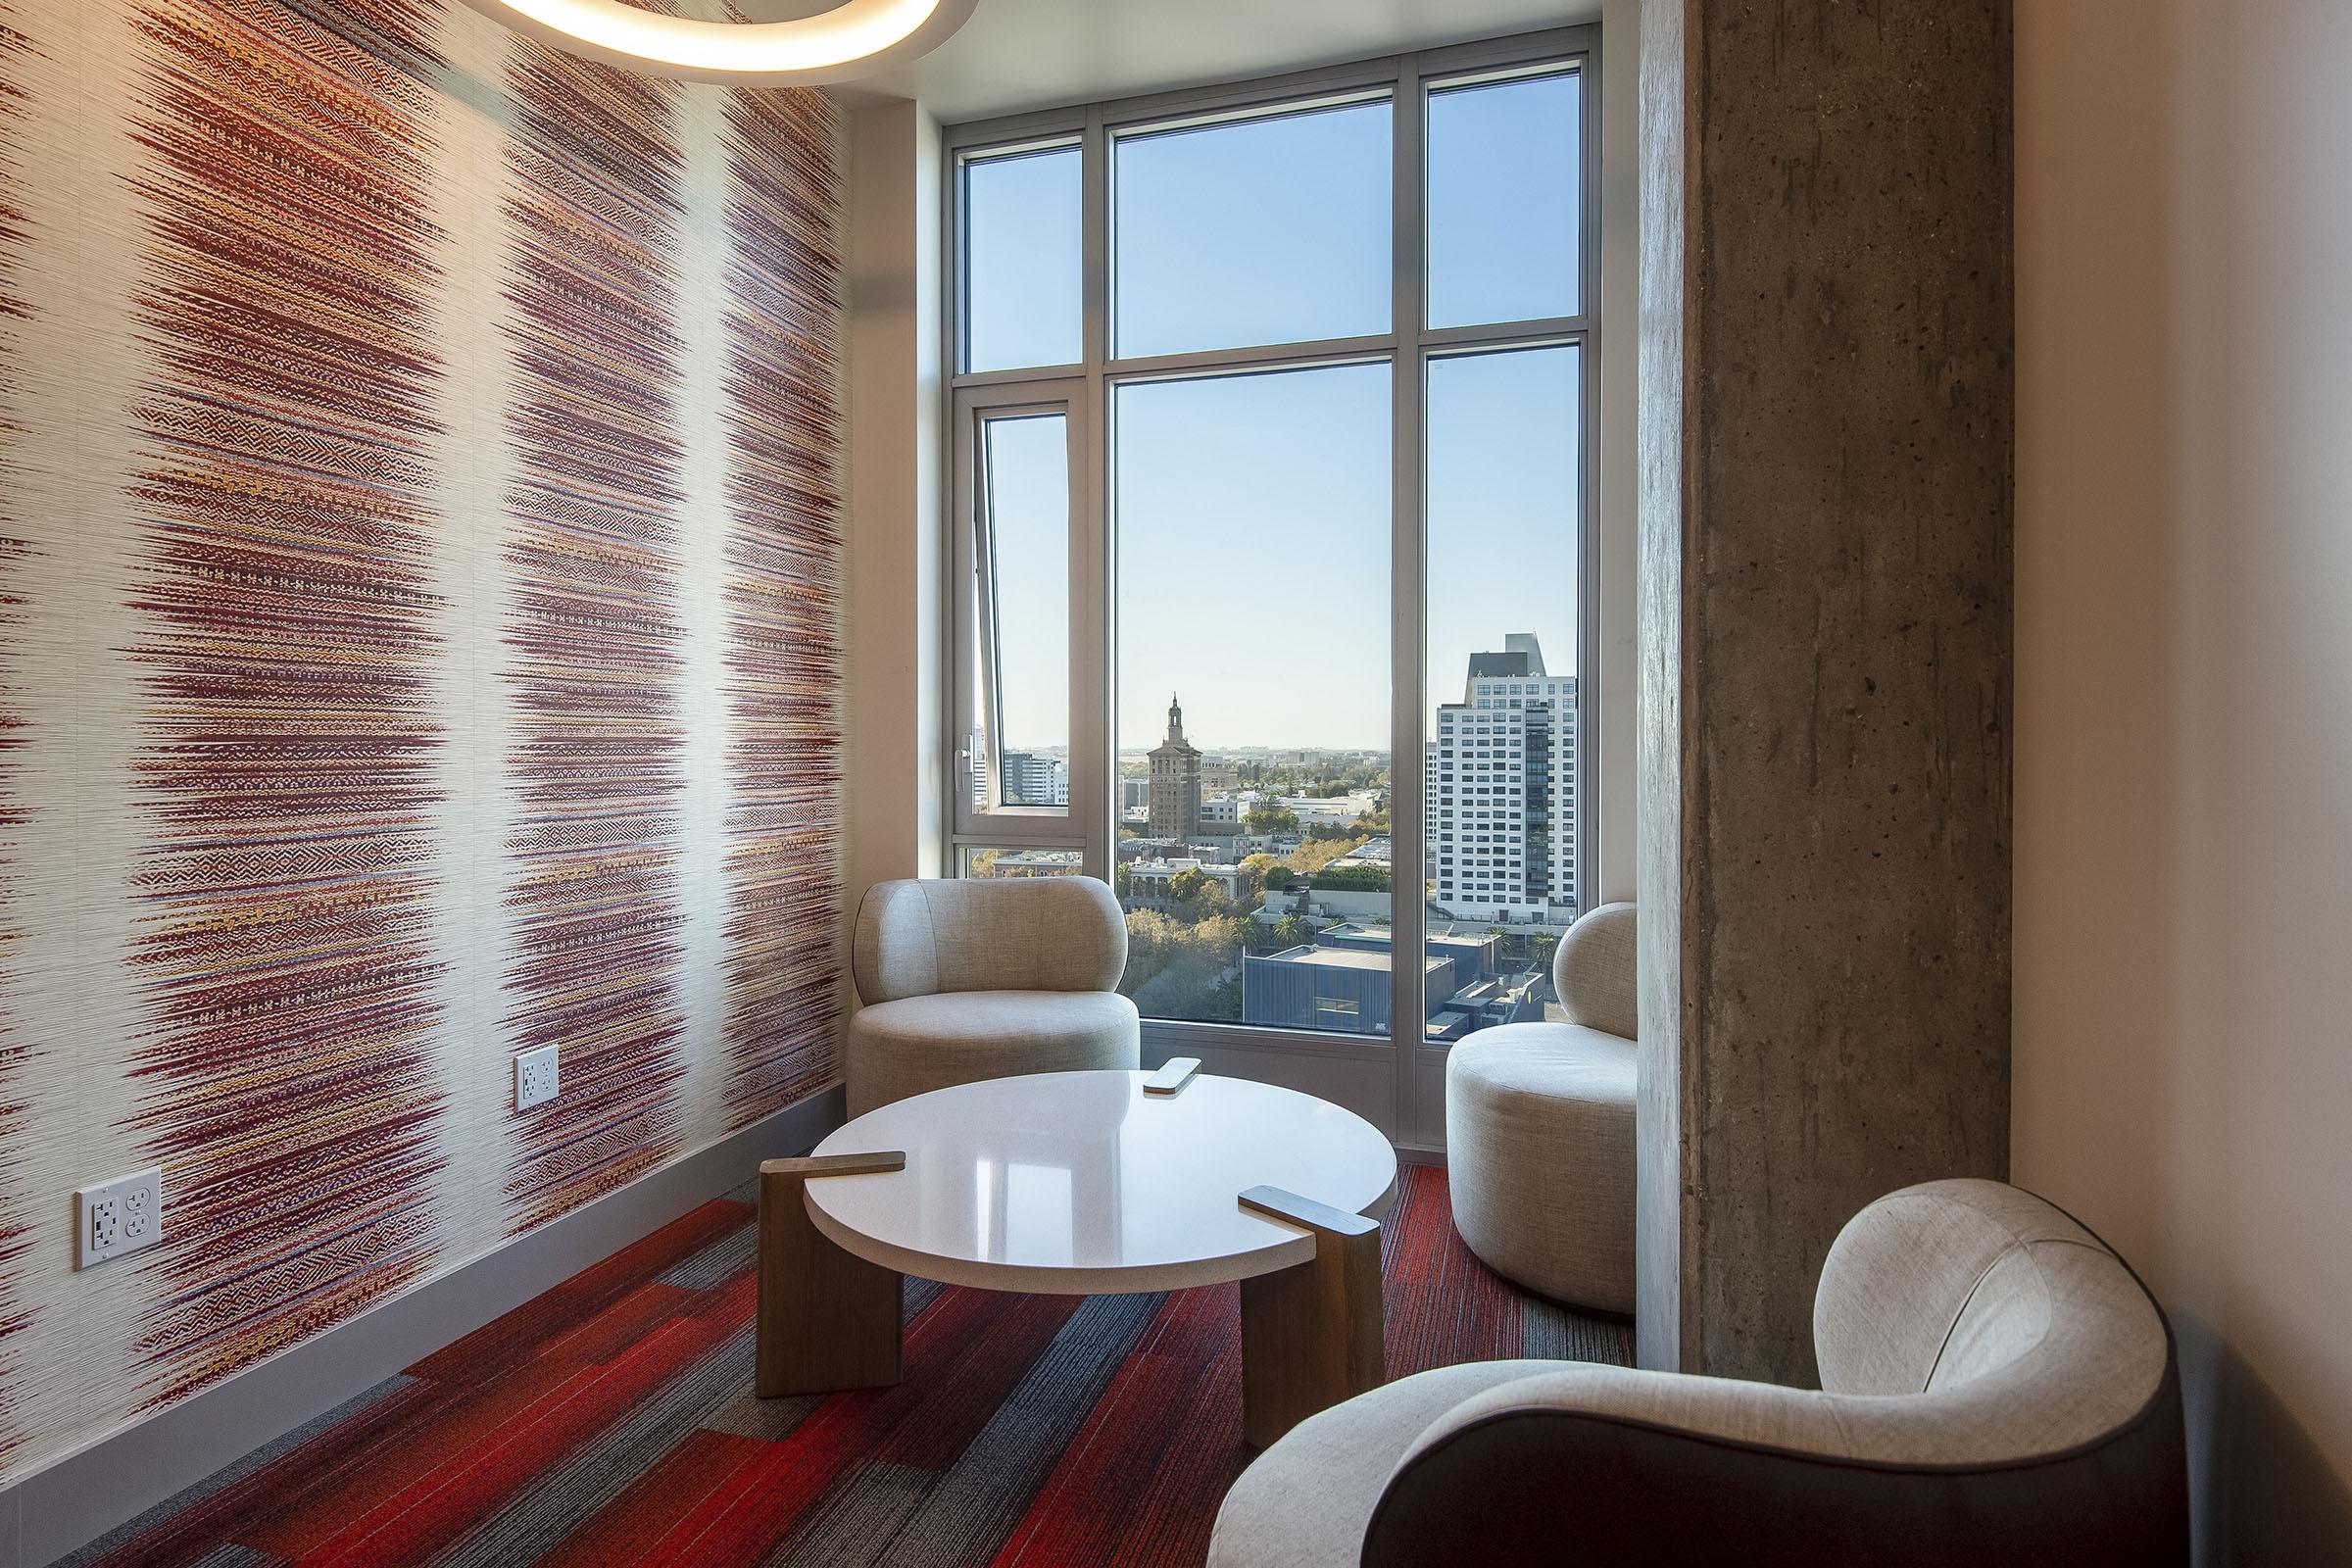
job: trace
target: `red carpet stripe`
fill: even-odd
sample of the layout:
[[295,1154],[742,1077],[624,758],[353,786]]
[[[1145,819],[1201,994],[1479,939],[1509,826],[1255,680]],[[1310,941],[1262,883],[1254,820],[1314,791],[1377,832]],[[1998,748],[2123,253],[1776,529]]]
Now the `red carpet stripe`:
[[[902,1568],[986,1563],[1041,1568],[1200,1564],[1219,1499],[1250,1458],[1241,1444],[1238,1293],[1230,1286],[1152,1297],[1075,1300],[910,1286],[905,1379],[893,1389],[765,1402],[751,1396],[753,1289],[747,1250],[732,1273],[701,1289],[662,1281],[750,1223],[745,1204],[710,1204],[415,1369],[410,1382],[217,1485],[196,1490],[120,1535],[96,1560],[120,1566],[263,1561],[484,1568],[535,1562],[584,1568],[630,1564],[877,1563]],[[1407,1169],[1390,1236],[1391,1256],[1478,1295],[1475,1311],[1413,1310],[1389,1320],[1393,1372],[1507,1353],[1528,1298],[1483,1273],[1452,1234],[1442,1170]],[[1627,1325],[1546,1307],[1615,1361],[1631,1354]],[[1433,1287],[1393,1279],[1393,1304]]]
[[[1248,1459],[1241,1446],[1237,1287],[1226,1286],[1168,1296],[1160,1313],[995,1557],[999,1565],[1118,1562],[1126,1542],[1142,1525],[1147,1494],[1169,1470],[1180,1476],[1196,1509],[1202,1494],[1218,1496]],[[1183,1441],[1189,1425],[1202,1426],[1219,1473],[1204,1479],[1197,1463],[1203,1446]],[[1163,1419],[1166,1411],[1187,1411],[1187,1423]],[[1222,1376],[1220,1362],[1231,1359],[1231,1374]]]
[[835,1076],[841,768],[838,694],[842,689],[840,310],[831,285],[840,270],[838,213],[843,166],[838,113],[822,93],[735,93],[724,117],[731,181],[726,435],[729,447],[727,564],[729,771],[726,866],[726,1116],[740,1128],[789,1104]]
[[886,1568],[949,1568],[984,1560],[1020,1516],[1161,1306],[1159,1296],[1102,1297],[1086,1301],[934,1488],[928,1488],[874,1561]]
[[798,1528],[808,1528],[865,1465],[944,1464],[943,1454],[960,1450],[1074,1308],[1071,1298],[954,1291],[906,1333],[902,1383],[892,1388],[831,1401],[775,1446],[772,1457],[683,1518],[658,1543],[647,1561],[703,1563],[714,1568],[751,1568]]
[[475,1524],[488,1511],[661,1388],[681,1357],[693,1357],[725,1339],[725,1322],[715,1317],[677,1319],[631,1345],[609,1362],[581,1367],[541,1401],[473,1448],[455,1452],[398,1495],[354,1522],[303,1560],[319,1568],[356,1568],[392,1563],[419,1563]]
[[507,1186],[510,1231],[525,1231],[667,1161],[677,1150],[682,1011],[672,987],[681,956],[677,816],[684,739],[676,588],[680,442],[675,416],[681,348],[671,314],[679,155],[671,130],[674,84],[586,62],[517,39],[507,78],[522,126],[509,145],[513,391],[506,426],[514,464],[506,563],[512,576],[507,694],[516,737],[506,764],[519,794],[505,901],[518,927],[520,956],[509,972],[508,1041],[517,1051],[562,1044],[562,1095],[517,1119]]
[[419,1376],[464,1385],[480,1385],[538,1354],[542,1347],[610,1308],[647,1281],[672,1268],[704,1247],[745,1228],[756,1214],[748,1204],[714,1200],[653,1233],[497,1320],[436,1351],[412,1369]]
[[[187,1393],[335,1322],[430,1269],[439,1238],[434,1126],[443,1106],[429,1047],[442,1016],[427,930],[442,728],[428,687],[442,646],[429,562],[442,524],[431,505],[438,371],[425,297],[436,285],[425,92],[408,75],[269,0],[147,4],[134,18],[146,56],[134,128],[148,155],[135,185],[144,213],[144,277],[134,301],[150,358],[139,405],[137,647],[147,712],[135,772],[149,833],[135,886],[147,905],[136,958],[146,989],[132,1126],[164,1167],[171,1238],[145,1268],[159,1295],[142,1322],[150,1406]],[[343,8],[357,23],[388,35],[411,32],[410,7],[360,0]]]

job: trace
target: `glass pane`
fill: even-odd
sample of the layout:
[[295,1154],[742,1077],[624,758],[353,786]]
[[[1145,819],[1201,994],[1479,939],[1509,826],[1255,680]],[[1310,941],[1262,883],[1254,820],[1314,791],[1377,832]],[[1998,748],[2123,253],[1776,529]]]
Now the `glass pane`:
[[1125,385],[1116,390],[1114,450],[1118,574],[1118,764],[1122,808],[1114,883],[1127,913],[1131,956],[1121,987],[1149,1017],[1229,1021],[1384,1036],[1388,1033],[1391,376],[1384,364]]
[[1133,357],[1384,332],[1391,321],[1393,109],[1384,101],[1118,138],[1114,156],[1115,356]]
[[982,614],[980,618],[982,688],[978,698],[997,763],[1001,806],[1067,808],[1069,800],[1069,564],[1067,418],[1061,414],[993,416],[982,421],[979,549]]
[[1427,390],[1427,687],[1432,705],[1425,758],[1430,948],[1461,956],[1453,994],[1430,997],[1429,1041],[1443,1043],[1491,1025],[1559,1013],[1548,975],[1552,951],[1579,908],[1575,861],[1579,521],[1579,349],[1563,346],[1440,359],[1429,365]]
[[1577,315],[1578,308],[1581,77],[1572,72],[1431,91],[1427,107],[1428,318],[1432,328]]
[[966,878],[994,878],[1083,875],[1082,852],[1074,849],[1024,849],[967,846],[960,851],[958,858],[959,875]]
[[965,242],[964,370],[977,371],[1072,364],[1082,357],[1081,153],[1071,147],[965,162],[963,167]]

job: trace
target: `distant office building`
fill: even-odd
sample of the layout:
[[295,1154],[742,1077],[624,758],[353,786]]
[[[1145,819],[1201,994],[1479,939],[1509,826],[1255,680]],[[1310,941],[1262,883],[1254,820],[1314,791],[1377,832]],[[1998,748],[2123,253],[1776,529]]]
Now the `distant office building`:
[[1184,738],[1181,707],[1172,695],[1166,738],[1149,754],[1150,781],[1148,831],[1152,837],[1187,838],[1200,832],[1201,791],[1200,751]]
[[1187,871],[1197,870],[1221,889],[1228,899],[1238,903],[1240,899],[1242,871],[1238,865],[1203,860],[1188,857],[1142,859],[1127,864],[1130,906],[1165,906],[1173,902],[1171,886],[1176,877]]
[[[1254,1024],[1365,1033],[1388,1033],[1390,1017],[1391,931],[1385,926],[1348,922],[1318,930],[1311,944],[1245,959],[1244,1019]],[[1542,1018],[1547,983],[1542,975],[1497,973],[1501,938],[1488,934],[1432,934],[1427,940],[1423,1001],[1425,1041],[1446,1044],[1484,1027]]]
[[[1371,1034],[1388,1034],[1392,1012],[1390,986],[1391,961],[1388,952],[1313,946],[1304,946],[1269,956],[1249,956],[1245,961],[1244,1021],[1255,1024]],[[1434,1016],[1451,990],[1452,961],[1442,956],[1427,959],[1426,991],[1430,1014]]]
[[1544,1014],[1544,998],[1549,990],[1544,978],[1533,972],[1489,978],[1459,991],[1430,1016],[1423,1035],[1426,1043],[1450,1043],[1478,1030],[1511,1022],[1541,1021]]
[[1349,827],[1359,818],[1380,809],[1380,793],[1375,790],[1355,790],[1332,797],[1287,796],[1274,798],[1273,805],[1298,816],[1301,826]]
[[1425,767],[1436,904],[1459,919],[1568,924],[1579,907],[1573,861],[1575,831],[1576,678],[1547,675],[1535,635],[1508,634],[1503,651],[1473,655],[1462,703],[1441,706]]
[[1031,850],[1004,853],[982,867],[976,866],[970,874],[1005,878],[1027,878],[1056,876],[1073,876],[1083,874],[1083,855],[1077,850]]
[[1212,794],[1204,797],[1200,805],[1200,823],[1203,830],[1214,834],[1229,835],[1239,832],[1244,808],[1234,796],[1227,794]]
[[1220,760],[1212,762],[1203,761],[1200,774],[1203,791],[1211,795],[1235,795],[1241,790],[1241,768],[1239,763]]
[[[1441,1001],[1494,975],[1502,939],[1490,933],[1467,934],[1432,933],[1425,938],[1428,957],[1445,959],[1449,969],[1434,1000]],[[1316,946],[1338,950],[1386,954],[1391,951],[1392,929],[1385,925],[1348,922],[1320,931],[1314,938]]]
[[1000,763],[1000,792],[1002,805],[1015,807],[1067,806],[1069,802],[1069,774],[1067,760],[1019,752],[1005,752]]
[[1123,810],[1148,809],[1150,802],[1150,780],[1148,776],[1122,777],[1120,784],[1120,798]]

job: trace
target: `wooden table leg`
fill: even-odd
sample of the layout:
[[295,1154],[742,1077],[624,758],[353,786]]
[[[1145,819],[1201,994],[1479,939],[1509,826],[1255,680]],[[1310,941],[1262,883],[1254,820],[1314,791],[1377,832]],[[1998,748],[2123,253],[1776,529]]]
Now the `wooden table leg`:
[[1259,1186],[1239,1196],[1244,1207],[1311,1231],[1317,1243],[1313,1260],[1241,1282],[1245,1438],[1253,1447],[1267,1447],[1304,1418],[1382,1384],[1386,1375],[1379,1222],[1273,1188]]
[[761,1163],[758,1258],[757,1395],[763,1397],[893,1385],[900,1379],[902,1275],[849,1253],[817,1229],[808,1211],[803,1189],[808,1180],[903,1170],[906,1155],[896,1152],[767,1160]]

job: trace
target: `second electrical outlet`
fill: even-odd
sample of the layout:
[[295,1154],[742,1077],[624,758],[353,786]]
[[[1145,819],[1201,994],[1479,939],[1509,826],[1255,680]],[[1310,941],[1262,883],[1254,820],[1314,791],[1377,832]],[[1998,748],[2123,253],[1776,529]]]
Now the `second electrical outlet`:
[[515,1107],[517,1111],[527,1110],[557,1098],[560,1092],[559,1057],[560,1046],[551,1045],[517,1055],[514,1059],[514,1086]]

